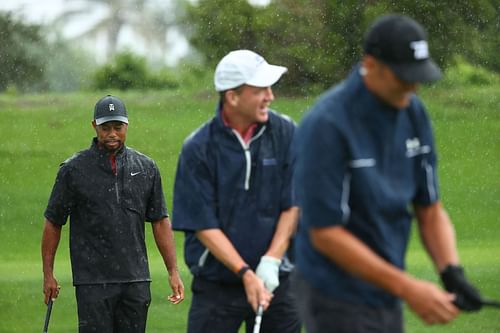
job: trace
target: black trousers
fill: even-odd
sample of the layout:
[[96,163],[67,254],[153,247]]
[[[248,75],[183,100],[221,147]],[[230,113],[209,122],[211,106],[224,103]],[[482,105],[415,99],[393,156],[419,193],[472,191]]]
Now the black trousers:
[[312,287],[303,278],[297,271],[292,278],[292,283],[295,293],[300,296],[299,310],[307,332],[314,333],[404,333],[403,322],[402,307],[399,305],[393,308],[376,308],[360,304],[354,304],[328,298],[320,291]]
[[[247,301],[246,294],[243,285],[231,285],[212,282],[194,277],[192,285],[192,293],[193,297],[188,320],[188,333],[236,333],[243,322],[245,322],[246,332],[252,332],[255,318],[255,313]],[[301,326],[295,301],[290,289],[290,282],[288,277],[280,278],[280,286],[276,289],[270,306],[263,316],[260,333],[299,333]]]
[[85,333],[95,332],[102,333],[145,333],[148,308],[151,300],[150,287],[150,282],[135,282],[133,283],[99,284],[89,285],[79,285],[75,287],[78,311],[79,327],[79,333]]

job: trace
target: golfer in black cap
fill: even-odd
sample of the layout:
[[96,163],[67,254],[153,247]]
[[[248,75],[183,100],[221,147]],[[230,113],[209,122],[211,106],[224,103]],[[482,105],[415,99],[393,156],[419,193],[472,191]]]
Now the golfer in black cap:
[[[441,77],[441,72],[430,58],[425,31],[416,21],[404,16],[392,15],[379,18],[366,34],[363,59],[346,80],[323,95],[301,123],[296,134],[297,160],[295,179],[301,213],[301,218],[296,245],[297,268],[296,285],[300,301],[299,306],[308,332],[380,332],[395,333],[403,331],[401,298],[427,324],[445,323],[454,319],[461,310],[478,310],[481,306],[479,293],[466,279],[459,263],[452,223],[440,202],[436,172],[436,155],[430,122],[423,105],[415,93],[419,83],[435,81]],[[404,272],[404,260],[413,216],[417,219],[420,236],[448,292],[430,282],[417,279]]]
[[53,272],[54,260],[62,229],[70,216],[70,249],[73,277],[78,308],[79,332],[145,332],[147,312],[151,300],[150,287],[150,277],[145,242],[145,221],[151,222],[154,237],[169,274],[169,283],[174,293],[167,298],[175,305],[184,299],[184,289],[177,267],[173,235],[166,208],[159,169],[152,159],[126,146],[125,142],[128,126],[128,117],[124,103],[116,97],[108,95],[99,100],[95,106],[93,124],[96,134],[89,149],[79,152],[61,164],[45,214],[45,223],[42,242],[42,251],[45,303],[58,297],[59,287]]

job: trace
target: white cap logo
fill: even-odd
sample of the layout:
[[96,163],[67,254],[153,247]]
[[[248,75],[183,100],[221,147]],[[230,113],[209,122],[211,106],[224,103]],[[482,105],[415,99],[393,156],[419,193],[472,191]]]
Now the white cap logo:
[[110,112],[115,110],[115,108],[114,104],[109,104],[109,110]]
[[428,45],[427,41],[423,40],[419,40],[421,41],[415,41],[410,43],[410,47],[414,50],[414,58],[417,60],[427,59],[429,56]]

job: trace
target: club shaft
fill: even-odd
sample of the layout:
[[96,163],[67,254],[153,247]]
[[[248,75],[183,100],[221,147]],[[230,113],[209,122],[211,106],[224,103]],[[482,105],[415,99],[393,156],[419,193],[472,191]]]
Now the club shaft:
[[51,316],[52,306],[53,304],[52,299],[49,299],[47,306],[47,309],[45,318],[45,322],[44,326],[43,333],[48,333],[48,329],[50,317]]
[[261,320],[262,322],[263,309],[262,305],[259,305],[257,311],[256,315],[255,320],[254,326],[253,333],[258,333],[260,332]]
[[497,307],[500,308],[500,301],[490,300],[483,300],[482,302],[483,306]]

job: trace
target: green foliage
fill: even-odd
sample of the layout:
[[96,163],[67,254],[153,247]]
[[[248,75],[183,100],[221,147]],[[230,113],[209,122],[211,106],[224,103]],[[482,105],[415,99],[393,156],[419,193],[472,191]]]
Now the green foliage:
[[246,0],[235,0],[231,1],[223,0],[201,0],[195,5],[187,5],[187,21],[189,26],[185,27],[192,31],[190,41],[194,47],[201,51],[210,64],[214,64],[216,62],[231,50],[243,48],[254,49],[257,47],[257,38],[255,28],[255,23],[256,17],[264,10],[252,7]]
[[451,64],[455,55],[459,54],[473,64],[479,64],[488,69],[500,71],[500,59],[497,54],[500,43],[500,0],[444,1],[422,0],[341,1],[337,0],[274,0],[266,7],[252,7],[244,0],[231,1],[217,0],[200,0],[188,8],[188,21],[191,26],[191,42],[212,66],[229,51],[240,48],[251,49],[262,54],[268,61],[289,67],[289,71],[280,84],[285,86],[289,91],[298,92],[309,85],[318,85],[325,87],[343,78],[362,55],[362,42],[364,33],[373,20],[381,15],[392,13],[406,14],[421,23],[428,31],[431,54],[438,64],[444,68]]
[[8,13],[0,12],[0,43],[1,47],[0,56],[0,92],[4,91],[9,85],[13,85],[20,90],[24,91],[38,84],[43,84],[45,64],[39,53],[47,49],[47,45],[41,34],[40,27],[36,25],[30,25],[14,18],[12,14]]
[[444,82],[445,85],[450,87],[455,86],[463,87],[478,86],[492,86],[500,83],[500,75],[487,70],[483,67],[469,63],[462,57],[454,57],[454,64],[448,68]]
[[[324,42],[329,38],[325,23],[329,20],[328,12],[320,1],[316,4],[307,6],[305,1],[284,0],[274,3],[257,18],[257,29],[259,37],[259,43],[256,51],[264,55],[270,62],[279,64],[288,67],[289,72],[283,79],[284,84],[291,82],[295,83],[300,82],[301,84],[295,86],[298,88],[321,81],[332,81],[332,61],[325,62],[324,59],[332,59],[333,52],[331,47]],[[320,49],[324,52],[313,52]]]
[[131,89],[159,89],[174,88],[179,85],[171,79],[169,72],[165,69],[161,70],[156,73],[151,73],[148,68],[146,61],[143,57],[137,56],[130,52],[123,52],[116,55],[111,64],[105,64],[95,72],[94,79],[94,87],[99,90],[108,89],[128,90]]
[[121,53],[115,56],[112,63],[104,65],[96,71],[94,82],[96,88],[100,89],[117,88],[115,89],[125,90],[133,88],[139,88],[143,86],[147,78],[147,68],[145,60],[128,52],[124,53]]

